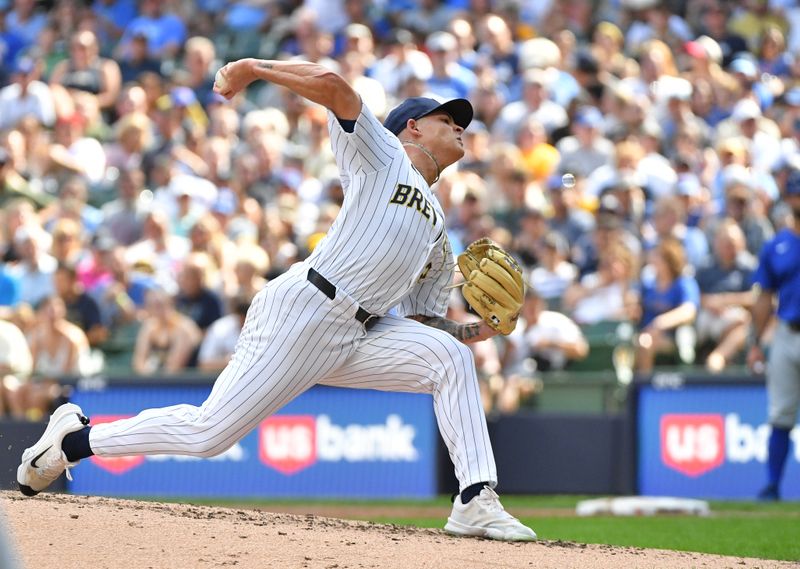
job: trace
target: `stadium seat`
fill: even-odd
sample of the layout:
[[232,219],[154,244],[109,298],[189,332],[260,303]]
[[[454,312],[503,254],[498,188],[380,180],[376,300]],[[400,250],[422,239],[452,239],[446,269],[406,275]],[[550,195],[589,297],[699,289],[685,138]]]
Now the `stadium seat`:
[[630,346],[633,338],[633,327],[631,323],[626,321],[603,321],[595,324],[580,326],[589,347],[589,353],[583,360],[571,362],[568,369],[572,371],[591,371],[614,370],[614,351],[619,346]]

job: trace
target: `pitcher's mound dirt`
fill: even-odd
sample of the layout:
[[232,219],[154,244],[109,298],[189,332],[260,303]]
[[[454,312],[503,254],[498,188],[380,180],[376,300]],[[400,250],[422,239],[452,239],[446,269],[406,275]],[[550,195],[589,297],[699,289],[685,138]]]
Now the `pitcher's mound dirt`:
[[677,552],[550,541],[530,543],[502,543],[473,538],[454,538],[438,530],[408,528],[314,516],[247,510],[51,494],[25,498],[16,493],[0,492],[0,507],[5,511],[18,552],[27,568],[58,569],[78,567],[105,568],[209,568],[216,567],[301,569],[355,569],[366,568],[395,569],[438,568],[445,569],[534,568],[538,569],[687,568],[727,568],[731,569],[797,567],[790,563]]

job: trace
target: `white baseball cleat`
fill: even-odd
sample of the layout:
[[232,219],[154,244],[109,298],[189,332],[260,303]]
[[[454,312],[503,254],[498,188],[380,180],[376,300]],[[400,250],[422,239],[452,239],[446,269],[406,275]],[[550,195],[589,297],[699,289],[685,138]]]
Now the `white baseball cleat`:
[[484,486],[479,495],[474,498],[466,505],[462,503],[460,493],[455,499],[451,515],[444,527],[445,531],[452,534],[464,536],[476,536],[505,541],[532,541],[537,539],[536,533],[507,512],[499,501],[499,496],[488,486]]
[[79,462],[69,462],[61,447],[63,439],[67,434],[81,430],[90,422],[83,414],[81,408],[74,404],[68,403],[59,406],[51,416],[45,432],[35,445],[23,451],[21,463],[17,472],[17,479],[20,491],[27,496],[33,496],[45,489],[65,471],[68,479],[72,480],[69,470]]

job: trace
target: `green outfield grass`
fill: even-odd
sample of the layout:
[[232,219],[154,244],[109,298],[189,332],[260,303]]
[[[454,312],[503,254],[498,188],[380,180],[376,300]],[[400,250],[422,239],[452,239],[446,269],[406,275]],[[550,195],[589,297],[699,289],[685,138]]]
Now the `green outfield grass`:
[[[654,517],[619,517],[605,516],[580,518],[570,515],[582,496],[504,496],[503,502],[507,509],[535,529],[541,539],[702,552],[725,555],[794,561],[800,561],[800,503],[711,502],[712,515],[707,517],[669,515]],[[368,515],[357,513],[348,517],[384,523],[422,527],[441,528],[445,520],[440,517],[397,517],[394,509],[436,506],[447,509],[450,503],[447,497],[427,501],[365,501],[364,506],[385,506],[385,515]],[[256,507],[269,510],[271,506],[278,510],[281,505],[317,505],[351,507],[360,503],[351,501],[215,501],[188,500],[197,504]],[[530,512],[531,509],[543,509],[542,513]]]
[[[800,503],[763,504],[748,502],[711,502],[712,515],[707,517],[685,516],[627,517],[602,516],[592,517],[535,516],[518,516],[535,531],[541,539],[702,552],[736,556],[795,561],[800,561]],[[503,501],[508,510],[536,507],[543,508],[573,508],[579,499],[560,496],[549,498],[525,497],[505,497]],[[442,519],[409,519],[385,517],[372,519],[380,522],[423,527],[441,527]]]

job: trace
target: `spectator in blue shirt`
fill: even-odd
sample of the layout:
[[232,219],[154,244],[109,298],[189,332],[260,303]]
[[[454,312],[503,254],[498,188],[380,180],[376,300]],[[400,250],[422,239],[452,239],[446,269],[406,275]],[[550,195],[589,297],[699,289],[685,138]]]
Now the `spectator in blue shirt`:
[[708,241],[703,231],[697,227],[691,227],[686,225],[687,215],[684,207],[678,197],[666,196],[659,199],[655,205],[651,222],[654,233],[646,238],[644,244],[646,250],[654,248],[664,239],[670,236],[680,240],[688,263],[694,267],[697,267],[704,263],[709,253]]
[[0,306],[14,306],[20,301],[20,286],[19,279],[7,270],[5,264],[0,263]]
[[771,24],[763,30],[757,54],[758,56],[758,65],[759,71],[763,74],[768,74],[778,76],[788,76],[791,72],[791,55],[785,51],[786,45],[785,38],[780,28]]
[[206,330],[209,326],[223,315],[222,302],[218,294],[206,285],[211,262],[209,256],[204,253],[192,253],[188,258],[178,276],[179,291],[175,303],[177,310],[192,319],[202,331]]
[[694,323],[700,303],[700,295],[698,285],[695,279],[684,274],[686,267],[686,255],[682,245],[677,239],[669,237],[662,240],[652,254],[652,275],[645,275],[642,280],[641,289],[642,312],[636,357],[636,369],[638,373],[647,374],[652,372],[655,356],[660,353],[672,353],[678,348],[676,334],[677,328]]
[[102,47],[105,48],[117,42],[127,27],[137,16],[137,11],[136,0],[95,0],[92,6],[92,10],[98,19],[97,31]]
[[13,68],[18,56],[25,46],[25,42],[13,29],[9,29],[5,23],[5,19],[0,18],[0,65],[0,79],[4,85],[8,83],[8,78],[9,70]]
[[103,319],[101,311],[97,301],[88,294],[78,280],[76,268],[70,265],[61,262],[55,271],[54,282],[56,294],[63,300],[67,314],[67,320],[77,325],[85,332],[91,346],[97,346],[107,339],[109,331]]
[[47,24],[47,15],[38,11],[35,0],[15,0],[13,9],[5,15],[5,27],[9,30],[13,30],[18,37],[23,41],[26,47],[30,47],[36,44],[41,33]]
[[434,94],[444,99],[461,98],[466,98],[477,83],[474,73],[457,63],[458,53],[458,45],[455,36],[447,32],[436,32],[429,37],[426,43],[433,69],[433,73],[427,81],[427,87]]
[[750,320],[749,309],[752,303],[753,296],[750,291],[752,274],[755,268],[756,259],[746,251],[744,234],[736,222],[731,219],[725,219],[718,227],[714,236],[714,252],[697,272],[696,277],[701,294],[701,306],[696,323],[698,343],[708,342],[713,348],[706,358],[706,366],[709,371],[716,373],[722,371],[725,367],[744,347]]
[[169,59],[176,56],[186,39],[186,28],[184,22],[177,15],[169,13],[163,13],[163,3],[159,0],[142,0],[140,7],[141,15],[130,22],[120,41],[119,47],[123,55],[128,48],[132,38],[139,34],[144,34],[148,40],[148,52],[151,57]]

